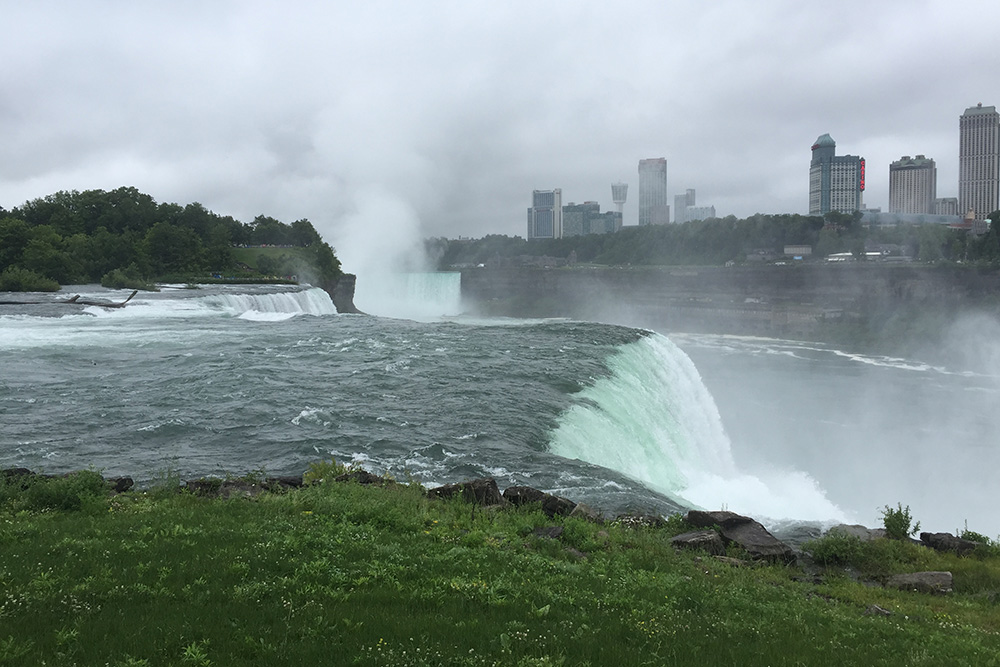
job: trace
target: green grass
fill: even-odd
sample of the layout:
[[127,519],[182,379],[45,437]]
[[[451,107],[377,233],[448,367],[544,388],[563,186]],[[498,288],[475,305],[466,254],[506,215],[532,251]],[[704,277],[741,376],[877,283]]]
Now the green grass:
[[[286,494],[236,500],[202,498],[164,488],[106,498],[84,477],[50,494],[8,487],[0,497],[0,665],[209,665],[342,664],[379,665],[1000,665],[1000,560],[993,553],[961,559],[900,542],[889,561],[895,570],[950,569],[955,573],[956,593],[937,597],[858,584],[833,563],[816,584],[795,567],[774,565],[733,567],[704,555],[675,551],[668,539],[684,525],[672,520],[666,528],[634,528],[547,517],[535,508],[490,510],[455,501],[428,500],[417,485],[377,488],[328,481]],[[563,525],[559,541],[532,536],[534,527]],[[893,612],[890,616],[864,615],[873,603]],[[59,499],[76,494],[80,504]]]

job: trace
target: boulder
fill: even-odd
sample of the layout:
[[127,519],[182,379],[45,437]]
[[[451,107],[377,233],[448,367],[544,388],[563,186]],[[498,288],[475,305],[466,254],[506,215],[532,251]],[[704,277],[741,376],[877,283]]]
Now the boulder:
[[441,486],[428,491],[428,498],[449,498],[459,495],[470,503],[485,506],[502,505],[505,501],[499,490],[495,480],[491,478],[483,478],[474,480]]
[[947,552],[954,552],[960,555],[966,554],[974,550],[979,544],[979,543],[961,538],[948,533],[930,533],[922,532],[920,535],[920,541],[922,544],[938,551]]
[[684,533],[673,537],[670,541],[675,547],[685,549],[701,550],[714,555],[719,555],[724,554],[725,550],[724,544],[721,536],[715,530],[700,530]]
[[540,503],[542,511],[549,517],[570,515],[575,510],[577,503],[561,497],[546,493],[528,486],[513,486],[506,489],[503,493],[503,499],[514,506],[520,506],[532,503]]
[[936,594],[945,594],[953,591],[953,577],[951,572],[943,571],[927,571],[921,572],[893,575],[886,581],[886,586],[899,589]]
[[795,558],[792,549],[769,533],[760,523],[751,518],[726,511],[716,511],[712,512],[695,510],[690,510],[686,516],[686,521],[693,526],[701,528],[712,528],[716,526],[725,544],[733,543],[744,549],[752,558],[790,562]]
[[117,494],[119,494],[129,490],[134,486],[133,478],[125,476],[126,477],[120,477],[110,478],[105,480],[110,490]]

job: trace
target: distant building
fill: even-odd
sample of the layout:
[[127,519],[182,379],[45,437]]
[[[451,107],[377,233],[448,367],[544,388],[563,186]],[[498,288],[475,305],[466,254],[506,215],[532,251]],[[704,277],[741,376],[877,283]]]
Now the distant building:
[[688,188],[684,194],[675,196],[674,215],[674,223],[682,223],[697,220],[704,220],[716,217],[715,206],[696,206],[696,191]]
[[679,224],[688,221],[687,213],[689,208],[695,206],[696,200],[696,191],[693,189],[687,189],[684,194],[675,195],[674,200],[674,222]]
[[935,161],[919,154],[914,158],[906,156],[889,164],[889,213],[924,214],[933,213],[936,196],[936,182],[937,174]]
[[863,197],[865,186],[865,159],[860,157],[850,155],[836,156],[836,144],[829,134],[819,136],[812,147],[812,159],[810,164],[809,215],[822,215],[832,211],[850,213],[864,208]]
[[527,239],[544,238],[561,238],[563,234],[562,203],[562,196],[561,189],[557,188],[552,190],[533,190],[532,195],[532,206],[527,209]]
[[668,203],[667,186],[667,162],[665,158],[641,159],[638,166],[639,180],[639,208],[638,225],[663,224],[670,223],[670,207]]
[[951,197],[953,198],[938,198],[933,201],[933,212],[935,215],[948,216],[959,216],[959,206],[957,198]]
[[613,233],[621,229],[622,219],[621,213],[609,211],[601,214],[599,204],[595,202],[585,202],[581,204],[577,204],[571,203],[563,207],[563,237],[593,234],[602,234]]
[[975,219],[981,220],[1000,207],[1000,116],[994,106],[983,107],[979,104],[975,107],[967,108],[960,118],[959,177],[959,198],[960,216],[972,211]]
[[623,213],[623,206],[627,198],[628,185],[626,183],[618,182],[616,183],[612,183],[612,198],[620,217]]

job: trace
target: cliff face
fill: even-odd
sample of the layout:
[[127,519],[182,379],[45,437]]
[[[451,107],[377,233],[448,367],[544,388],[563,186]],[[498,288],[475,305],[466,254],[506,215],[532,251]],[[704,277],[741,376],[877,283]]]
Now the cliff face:
[[994,306],[1000,291],[1000,272],[957,268],[945,268],[860,262],[856,263],[737,267],[702,267],[469,269],[462,271],[462,295],[467,307],[482,314],[537,317],[570,317],[674,331],[696,331],[740,334],[814,336],[833,321],[864,321],[901,308],[928,308],[934,310]]
[[353,301],[356,284],[356,274],[341,274],[338,280],[325,282],[321,286],[330,296],[338,312],[342,314],[347,313],[362,313],[355,306]]

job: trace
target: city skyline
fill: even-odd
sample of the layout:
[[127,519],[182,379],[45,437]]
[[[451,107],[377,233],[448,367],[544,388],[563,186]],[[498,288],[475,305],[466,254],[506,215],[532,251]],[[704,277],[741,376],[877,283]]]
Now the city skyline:
[[614,208],[608,184],[619,180],[632,186],[622,214],[629,225],[638,221],[637,160],[660,155],[669,161],[669,199],[692,188],[722,216],[808,212],[806,143],[828,131],[846,151],[868,159],[867,206],[888,208],[888,165],[902,155],[922,154],[936,159],[938,198],[959,197],[958,116],[968,107],[1000,104],[994,76],[1000,65],[992,28],[1000,17],[997,3],[972,0],[959,10],[945,1],[813,4],[781,0],[659,3],[641,0],[610,10],[592,0],[562,6],[522,2],[482,5],[431,0],[418,6],[376,1],[361,6],[340,2],[134,4],[122,8],[100,0],[44,0],[38,3],[7,3],[0,54],[15,66],[0,74],[0,205],[8,209],[55,192],[133,186],[161,202],[200,203],[210,210],[246,221],[263,214],[284,220],[307,218],[346,257],[386,239],[408,247],[429,236],[524,235],[526,192],[558,185],[567,201],[597,200],[605,211]]

